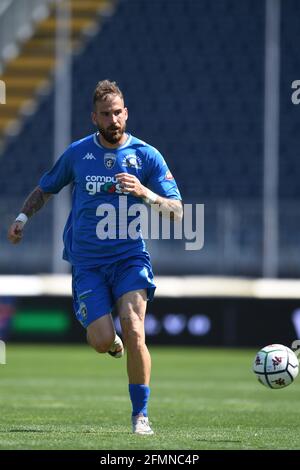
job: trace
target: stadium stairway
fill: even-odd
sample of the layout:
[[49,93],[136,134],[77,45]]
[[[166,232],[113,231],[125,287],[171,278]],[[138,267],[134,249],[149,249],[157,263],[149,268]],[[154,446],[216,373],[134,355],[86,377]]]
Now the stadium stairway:
[[[7,135],[17,135],[20,128],[20,124],[23,115],[31,114],[35,107],[34,105],[38,95],[43,89],[47,89],[52,77],[55,64],[55,42],[56,24],[55,7],[53,3],[47,18],[37,24],[34,35],[23,45],[18,56],[9,62],[0,79],[5,82],[6,88],[6,105],[1,109],[0,120],[0,151]],[[97,24],[99,15],[103,14],[112,7],[113,0],[71,0],[71,39],[70,44],[72,52],[82,45],[85,33],[93,32]]]

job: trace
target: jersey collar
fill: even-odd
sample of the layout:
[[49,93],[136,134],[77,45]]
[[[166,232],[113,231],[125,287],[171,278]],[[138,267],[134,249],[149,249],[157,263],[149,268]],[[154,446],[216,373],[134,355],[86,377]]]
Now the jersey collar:
[[122,149],[128,146],[130,143],[132,139],[132,135],[129,133],[125,133],[127,134],[127,138],[126,142],[122,145],[116,148],[109,148],[105,147],[100,144],[98,136],[99,136],[99,132],[96,132],[94,135],[93,139],[95,144],[99,147],[104,150],[111,150],[112,152],[118,150]]

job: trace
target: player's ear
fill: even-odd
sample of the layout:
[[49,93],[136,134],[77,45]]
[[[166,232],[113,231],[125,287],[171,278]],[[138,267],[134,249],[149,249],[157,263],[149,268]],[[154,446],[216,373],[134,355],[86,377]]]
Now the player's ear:
[[92,111],[91,114],[91,119],[94,125],[96,126],[97,124],[96,119],[96,115],[95,111]]
[[127,107],[124,108],[125,114],[125,119],[127,122],[128,116],[128,111]]

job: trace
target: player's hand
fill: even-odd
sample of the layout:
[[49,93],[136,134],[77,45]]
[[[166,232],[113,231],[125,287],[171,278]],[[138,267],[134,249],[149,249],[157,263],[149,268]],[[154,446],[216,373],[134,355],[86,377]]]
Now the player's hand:
[[141,184],[141,183],[137,177],[133,175],[126,173],[120,173],[115,175],[116,178],[120,184],[122,191],[122,192],[126,192],[131,194],[136,197],[140,197],[142,198],[146,197],[147,193],[147,188]]
[[12,244],[16,244],[20,242],[23,236],[23,231],[24,223],[21,221],[15,221],[10,227],[8,233],[8,239]]

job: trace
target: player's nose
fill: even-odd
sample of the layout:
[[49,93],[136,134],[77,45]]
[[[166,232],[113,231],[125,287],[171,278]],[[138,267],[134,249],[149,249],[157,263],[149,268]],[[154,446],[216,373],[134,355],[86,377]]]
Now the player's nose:
[[116,124],[118,121],[118,117],[116,115],[112,115],[111,120],[112,124]]

